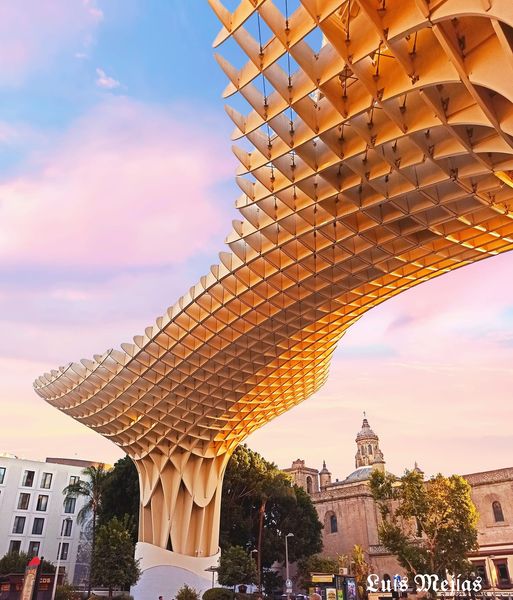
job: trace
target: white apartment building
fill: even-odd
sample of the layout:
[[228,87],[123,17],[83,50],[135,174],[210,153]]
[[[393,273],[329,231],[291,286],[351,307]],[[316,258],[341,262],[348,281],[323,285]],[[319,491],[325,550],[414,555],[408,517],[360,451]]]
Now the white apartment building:
[[78,585],[87,580],[89,565],[90,544],[86,526],[77,523],[77,515],[86,501],[83,497],[66,499],[63,493],[64,487],[84,477],[82,470],[94,463],[70,459],[48,459],[44,462],[20,459],[11,455],[0,454],[0,557],[9,552],[27,552],[31,555],[36,555],[56,564],[59,551],[61,559],[60,564],[65,570],[65,577],[71,583]]

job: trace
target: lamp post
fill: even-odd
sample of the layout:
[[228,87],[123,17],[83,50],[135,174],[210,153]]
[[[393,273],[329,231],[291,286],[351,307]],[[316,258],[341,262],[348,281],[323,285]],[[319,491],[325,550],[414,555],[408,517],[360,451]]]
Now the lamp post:
[[55,599],[56,590],[59,573],[62,552],[63,534],[65,526],[68,522],[72,522],[72,518],[68,517],[63,520],[61,526],[60,537],[60,541],[58,544],[58,553],[56,569],[53,585],[52,591],[51,600]]
[[289,533],[285,535],[285,551],[286,573],[286,580],[287,600],[291,599],[290,598],[290,591],[289,591],[291,587],[290,582],[291,584],[289,569],[288,545],[288,538],[290,537],[294,537],[294,533]]
[[215,582],[215,574],[218,570],[218,566],[213,565],[205,569],[205,571],[212,573],[212,586],[210,587],[214,588]]

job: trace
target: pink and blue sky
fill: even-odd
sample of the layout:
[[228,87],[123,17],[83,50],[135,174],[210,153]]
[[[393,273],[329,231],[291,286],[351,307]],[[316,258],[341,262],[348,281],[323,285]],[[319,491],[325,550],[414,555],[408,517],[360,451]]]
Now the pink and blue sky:
[[[28,458],[74,456],[111,462],[121,455],[115,446],[44,403],[32,390],[32,380],[44,371],[118,345],[141,332],[215,263],[236,212],[232,205],[239,192],[232,178],[237,164],[230,151],[230,125],[220,96],[227,82],[214,61],[211,45],[219,27],[205,0],[24,0],[0,4],[0,335],[0,450]],[[389,470],[399,473],[416,459],[426,472],[470,472],[512,465],[513,313],[513,254],[481,262],[413,289],[368,313],[349,331],[335,355],[328,384],[311,399],[266,426],[248,440],[249,445],[283,467],[299,456],[318,468],[325,458],[335,477],[345,477],[353,468],[356,436],[364,409],[381,442]]]

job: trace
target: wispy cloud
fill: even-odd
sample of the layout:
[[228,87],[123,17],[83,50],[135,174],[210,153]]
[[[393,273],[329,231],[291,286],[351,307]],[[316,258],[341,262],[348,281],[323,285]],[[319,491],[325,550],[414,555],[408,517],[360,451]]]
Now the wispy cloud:
[[111,90],[119,87],[121,82],[107,75],[103,69],[97,67],[96,72],[97,76],[96,83],[97,86],[103,89]]
[[96,0],[83,0],[83,4],[91,16],[98,21],[103,20],[104,14],[102,10],[98,6]]
[[44,265],[104,267],[128,265],[134,267],[177,264],[209,246],[213,236],[218,237],[229,229],[219,208],[214,186],[232,177],[234,163],[227,148],[209,130],[199,117],[180,110],[180,116],[121,97],[109,97],[78,121],[63,135],[54,137],[52,149],[28,160],[34,165],[22,175],[0,180],[0,223],[0,260],[3,266]]

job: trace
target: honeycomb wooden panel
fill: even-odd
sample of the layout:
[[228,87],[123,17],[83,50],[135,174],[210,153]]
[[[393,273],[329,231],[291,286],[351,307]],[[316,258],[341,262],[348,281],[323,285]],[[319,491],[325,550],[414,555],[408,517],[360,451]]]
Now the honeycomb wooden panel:
[[236,45],[247,61],[239,70],[219,54],[218,61],[229,81],[224,97],[240,94],[249,107],[246,115],[229,106],[226,111],[235,124],[234,139],[246,138],[253,150],[233,147],[240,164],[236,178],[243,193],[236,204],[241,214],[227,240],[230,251],[220,253],[220,262],[132,344],[47,373],[35,381],[36,392],[51,404],[115,442],[136,461],[142,490],[140,540],[190,556],[211,556],[217,552],[222,477],[233,449],[253,431],[313,394],[327,379],[331,355],[344,332],[367,310],[406,289],[451,270],[513,248],[513,1],[501,0],[244,0],[229,9],[219,0],[209,0],[222,25],[214,46]]

